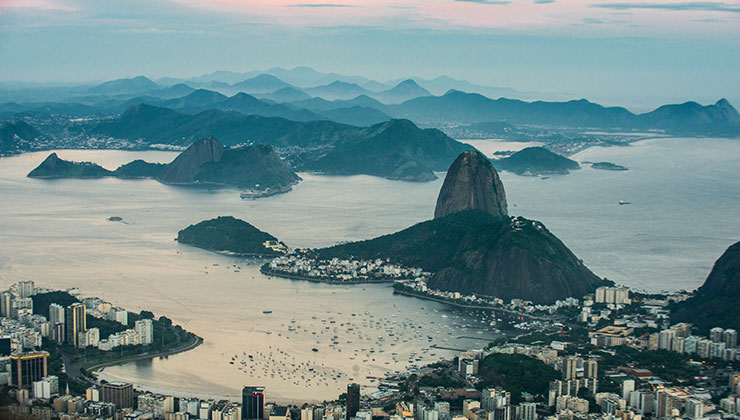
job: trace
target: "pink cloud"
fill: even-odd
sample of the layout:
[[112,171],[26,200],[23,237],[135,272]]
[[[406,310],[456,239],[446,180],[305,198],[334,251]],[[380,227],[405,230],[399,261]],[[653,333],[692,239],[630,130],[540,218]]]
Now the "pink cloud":
[[58,0],[0,0],[0,12],[13,9],[25,9],[48,10],[75,11],[75,8]]

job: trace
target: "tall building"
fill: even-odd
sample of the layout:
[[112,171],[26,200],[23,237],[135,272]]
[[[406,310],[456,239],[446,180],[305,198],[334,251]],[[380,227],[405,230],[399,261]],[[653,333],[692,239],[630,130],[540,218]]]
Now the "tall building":
[[668,417],[672,417],[673,405],[673,399],[668,390],[664,389],[659,389],[656,393],[656,404],[655,417],[659,419]]
[[700,339],[700,340],[697,344],[697,353],[700,357],[705,358],[709,358],[710,356],[710,349],[712,342],[711,340],[707,339]]
[[115,404],[117,409],[130,408],[134,408],[133,384],[127,383],[106,383],[101,386],[100,391],[100,400],[103,402],[107,402]]
[[658,344],[658,348],[664,350],[671,350],[674,337],[675,337],[675,332],[672,330],[662,330],[659,334]]
[[726,348],[733,348],[737,347],[737,331],[733,329],[728,329],[723,332],[723,340],[725,344]]
[[695,336],[689,336],[685,338],[684,343],[684,353],[687,354],[693,354],[697,353],[698,349],[697,348],[698,344],[701,339],[699,337]]
[[577,362],[577,358],[573,356],[568,356],[563,359],[562,368],[562,379],[565,380],[576,379]]
[[715,343],[723,341],[723,336],[724,330],[719,327],[715,327],[710,330],[710,340]]
[[481,408],[487,411],[492,411],[495,405],[496,389],[494,388],[486,388],[481,391]]
[[537,420],[536,408],[536,404],[531,402],[525,402],[520,404],[519,413],[519,420]]
[[688,398],[685,402],[685,415],[692,419],[698,419],[703,417],[703,404],[701,401],[694,398]]
[[590,359],[586,362],[585,371],[585,377],[590,379],[593,378],[598,378],[598,362],[594,359]]
[[139,336],[140,344],[144,345],[148,345],[152,344],[153,340],[153,324],[151,319],[144,319],[135,321],[135,330]]
[[622,398],[628,401],[630,397],[630,393],[634,391],[635,389],[635,381],[631,379],[627,379],[622,382],[621,386],[622,394]]
[[242,393],[242,420],[262,420],[264,417],[264,410],[265,392],[264,387],[244,387]]
[[13,298],[11,292],[2,292],[0,295],[0,317],[10,318],[12,311],[12,304]]
[[78,333],[86,330],[86,313],[85,306],[81,303],[75,303],[67,306],[65,313],[65,338],[68,343],[74,347],[78,347]]
[[356,415],[359,410],[360,406],[360,385],[353,383],[348,385],[347,389],[346,408],[346,420],[349,420]]
[[[49,314],[50,334],[52,339],[58,343],[62,343],[65,339],[64,335],[65,311],[64,307],[58,304],[52,303],[49,307]],[[63,326],[60,328],[56,327],[59,325]]]
[[17,283],[17,293],[19,298],[28,298],[34,295],[35,290],[34,281],[22,281]]
[[45,351],[14,355],[10,355],[11,363],[11,385],[21,389],[31,389],[32,383],[38,381],[47,376],[47,361],[49,353]]

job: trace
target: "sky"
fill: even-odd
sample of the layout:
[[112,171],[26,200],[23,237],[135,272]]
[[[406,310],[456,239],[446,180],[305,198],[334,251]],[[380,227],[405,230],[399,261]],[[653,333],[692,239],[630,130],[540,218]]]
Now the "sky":
[[476,83],[542,93],[543,98],[555,93],[574,98],[587,98],[601,103],[645,109],[664,103],[692,100],[710,104],[723,97],[740,106],[740,1],[509,0],[306,0],[0,0],[0,81],[53,82],[96,82],[135,75],[189,77],[220,70],[244,72],[275,67],[309,66],[321,71],[360,75],[383,82],[412,76],[430,78],[444,74]]

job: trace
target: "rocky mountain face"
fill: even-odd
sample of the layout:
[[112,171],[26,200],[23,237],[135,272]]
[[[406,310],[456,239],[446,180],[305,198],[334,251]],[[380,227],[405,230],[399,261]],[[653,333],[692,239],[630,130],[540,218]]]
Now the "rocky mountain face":
[[671,322],[688,322],[693,324],[700,332],[705,334],[713,327],[740,329],[740,280],[740,241],[729,247],[715,263],[709,275],[703,284],[692,297],[671,307]]
[[219,141],[212,137],[208,137],[194,143],[178,156],[160,174],[158,178],[162,183],[184,184],[196,181],[200,168],[207,163],[216,162],[220,161],[225,149],[225,148]]
[[364,259],[387,258],[408,266],[419,267],[434,274],[426,283],[432,288],[460,293],[493,296],[507,300],[515,298],[528,300],[538,303],[550,303],[570,296],[579,297],[594,291],[596,287],[606,283],[591,272],[560,240],[547,230],[542,223],[518,217],[501,219],[481,210],[463,210],[446,216],[423,222],[396,233],[369,240],[339,245],[317,251],[321,258],[359,258]]
[[715,263],[713,268],[703,285],[697,291],[698,294],[740,294],[740,242],[737,242],[728,248],[723,254]]
[[496,171],[490,161],[479,152],[475,150],[469,150],[459,155],[450,167],[437,200],[434,218],[440,218],[460,211],[473,209],[485,211],[498,219],[503,219],[508,217],[506,197],[503,185]]
[[322,259],[334,258],[389,259],[408,266],[419,267],[433,274],[427,283],[431,288],[448,291],[497,297],[507,300],[517,298],[539,303],[549,303],[568,297],[579,297],[593,292],[598,286],[611,283],[597,277],[554,235],[540,222],[517,217],[509,217],[503,185],[491,163],[477,151],[471,150],[461,153],[449,169],[438,199],[433,220],[423,222],[399,232],[369,240],[339,245],[316,251]]

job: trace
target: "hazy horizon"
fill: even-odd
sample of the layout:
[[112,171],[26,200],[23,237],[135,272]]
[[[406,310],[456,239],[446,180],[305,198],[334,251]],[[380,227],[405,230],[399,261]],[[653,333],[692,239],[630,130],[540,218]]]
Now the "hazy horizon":
[[740,1],[716,2],[627,2],[530,0],[524,1],[461,0],[405,1],[399,2],[356,0],[334,3],[311,3],[292,1],[265,2],[224,0],[195,1],[175,0],[114,2],[86,0],[4,0],[0,2],[0,76],[3,81],[89,83],[141,75],[156,79],[164,76],[186,78],[221,70],[240,72],[306,66],[320,71],[362,76],[382,82],[410,77],[429,79],[444,75],[482,85],[541,93],[544,99],[553,94],[644,110],[662,104],[693,100],[707,105],[725,97],[736,106],[740,100]]

